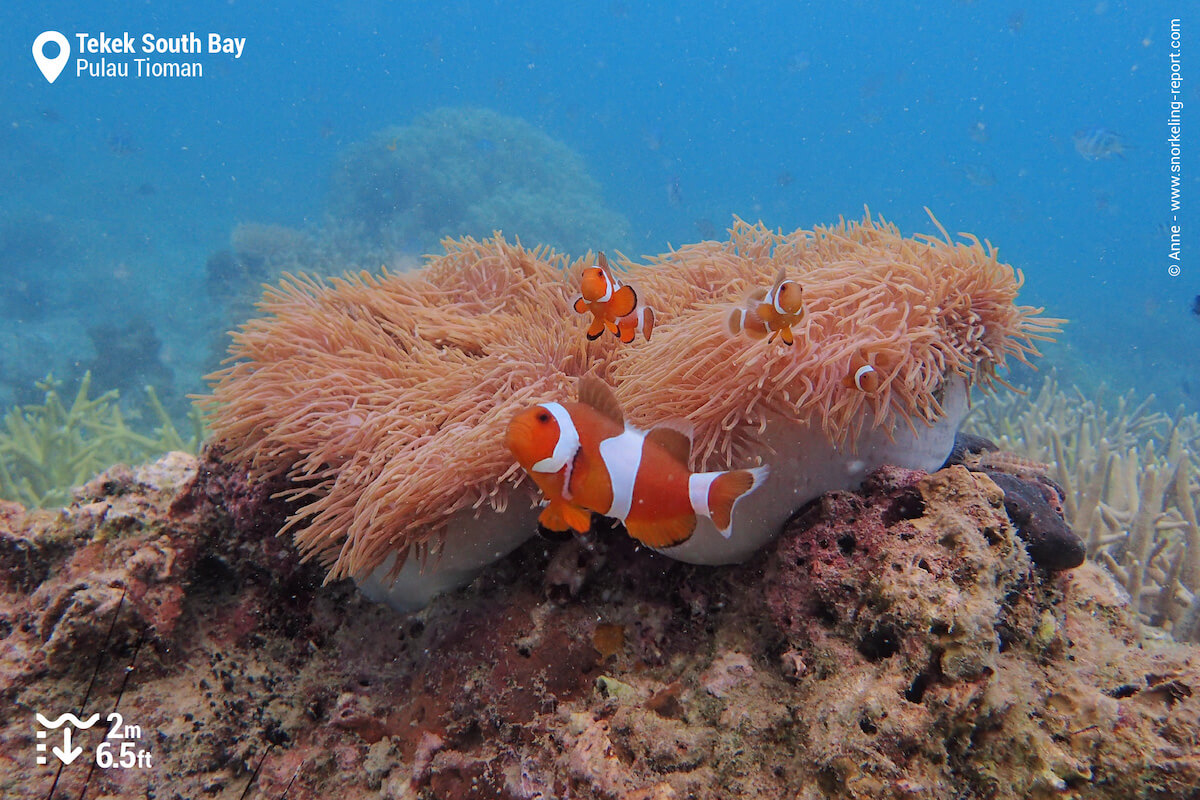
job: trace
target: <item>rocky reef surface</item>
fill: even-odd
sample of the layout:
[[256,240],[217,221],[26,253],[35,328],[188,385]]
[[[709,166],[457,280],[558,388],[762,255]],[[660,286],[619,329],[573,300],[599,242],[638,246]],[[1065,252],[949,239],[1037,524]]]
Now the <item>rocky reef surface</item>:
[[[989,476],[956,465],[931,474],[884,467],[857,492],[828,493],[795,515],[778,541],[741,567],[692,567],[640,549],[618,530],[563,542],[530,541],[462,591],[442,596],[421,612],[402,616],[362,599],[349,584],[322,586],[320,569],[299,562],[288,540],[273,537],[284,510],[269,500],[273,487],[248,485],[239,471],[215,459],[174,454],[142,468],[115,467],[76,491],[74,503],[59,513],[0,504],[0,795],[6,798],[509,798],[956,798],[1188,798],[1200,787],[1200,649],[1155,638],[1138,629],[1122,590],[1095,564],[1053,574],[1033,565],[1006,512],[1003,492]],[[63,746],[63,731],[40,723],[66,712],[103,719]],[[92,758],[103,741],[138,764],[96,767]],[[66,766],[37,747],[44,742],[83,753]]]

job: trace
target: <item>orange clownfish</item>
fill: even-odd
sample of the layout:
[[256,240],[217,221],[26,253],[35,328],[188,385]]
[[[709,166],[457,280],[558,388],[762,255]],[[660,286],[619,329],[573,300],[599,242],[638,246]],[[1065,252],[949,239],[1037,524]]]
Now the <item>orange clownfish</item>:
[[725,538],[730,536],[735,503],[757,488],[768,475],[767,467],[719,472],[690,473],[687,464],[691,444],[690,435],[672,427],[660,427],[644,432],[626,425],[618,401],[604,383],[592,377],[580,380],[578,403],[543,403],[519,413],[508,427],[506,444],[549,501],[538,519],[549,530],[588,532],[593,512],[622,521],[630,535],[649,547],[660,548],[681,544],[693,534],[699,516],[709,517]]
[[646,305],[639,306],[637,295],[631,286],[623,284],[610,270],[605,254],[598,253],[598,264],[584,270],[581,281],[581,295],[574,300],[574,309],[581,314],[592,312],[593,318],[587,332],[587,339],[592,340],[599,338],[607,329],[625,343],[631,343],[640,329],[648,341],[654,324],[654,310]]
[[868,394],[872,394],[879,390],[882,378],[881,374],[868,360],[862,353],[855,353],[851,360],[848,374],[843,378],[842,383],[845,388],[858,390]]
[[757,289],[748,294],[742,306],[734,309],[727,320],[729,331],[735,335],[744,331],[750,338],[757,339],[767,338],[770,343],[778,337],[789,346],[794,342],[792,327],[800,322],[804,314],[801,284],[787,278],[782,266],[778,272],[771,290]]

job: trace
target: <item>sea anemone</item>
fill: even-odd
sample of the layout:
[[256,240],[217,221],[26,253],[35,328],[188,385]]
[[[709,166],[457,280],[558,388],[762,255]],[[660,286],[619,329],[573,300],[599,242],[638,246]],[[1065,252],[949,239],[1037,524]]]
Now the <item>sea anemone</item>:
[[[638,266],[624,260],[629,282],[661,313],[652,341],[623,345],[608,336],[590,344],[570,303],[581,271],[594,262],[591,254],[572,262],[548,249],[530,250],[503,239],[445,241],[446,253],[412,274],[361,274],[328,280],[288,276],[259,303],[263,314],[234,335],[229,366],[211,376],[214,392],[202,401],[218,444],[257,478],[286,474],[295,511],[287,525],[303,553],[329,566],[329,579],[351,577],[399,607],[418,606],[439,590],[461,583],[535,533],[534,492],[504,445],[504,430],[515,412],[534,403],[573,398],[578,377],[592,372],[612,384],[635,425],[685,418],[695,429],[692,469],[772,464],[771,479],[739,509],[730,540],[708,527],[668,553],[701,564],[739,561],[772,536],[796,507],[825,491],[856,484],[868,470],[886,462],[933,470],[948,455],[972,383],[990,384],[1010,356],[1023,361],[1059,323],[1013,303],[1022,277],[976,240],[904,239],[893,226],[868,217],[864,221],[784,235],[736,220],[727,241],[692,244]],[[780,267],[803,285],[806,310],[792,347],[728,334],[723,319],[747,291],[770,282]],[[853,357],[867,352],[883,373],[878,391],[868,395],[843,382]]]
[[[945,240],[924,236],[907,239],[892,225],[867,214],[864,220],[784,234],[736,219],[727,241],[686,245],[635,271],[643,295],[668,310],[652,341],[629,351],[612,368],[618,396],[633,407],[632,419],[645,428],[672,418],[686,418],[696,429],[692,468],[723,469],[761,461],[771,462],[773,479],[741,504],[734,534],[726,541],[705,523],[691,540],[666,552],[697,564],[740,561],[771,538],[794,509],[825,491],[855,487],[868,472],[885,463],[932,470],[943,464],[965,412],[971,385],[990,387],[1011,358],[1024,362],[1038,353],[1034,343],[1056,333],[1063,320],[1041,317],[1043,309],[1014,305],[1024,275],[998,260],[996,249],[967,234],[956,244],[939,226]],[[805,313],[792,347],[730,334],[723,325],[732,306],[750,290],[766,287],[780,270],[803,286]],[[846,384],[862,359],[875,366],[880,377],[877,389],[868,393]]]

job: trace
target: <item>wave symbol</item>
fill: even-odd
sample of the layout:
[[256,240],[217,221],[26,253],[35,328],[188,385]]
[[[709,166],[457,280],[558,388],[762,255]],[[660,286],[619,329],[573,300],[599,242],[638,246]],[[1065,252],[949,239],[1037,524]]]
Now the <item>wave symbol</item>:
[[54,729],[59,727],[66,721],[70,721],[76,728],[83,729],[87,729],[96,723],[100,716],[99,713],[95,713],[85,722],[81,720],[73,714],[68,712],[63,714],[55,720],[51,721],[38,712],[36,715],[37,721],[42,726],[49,729]]

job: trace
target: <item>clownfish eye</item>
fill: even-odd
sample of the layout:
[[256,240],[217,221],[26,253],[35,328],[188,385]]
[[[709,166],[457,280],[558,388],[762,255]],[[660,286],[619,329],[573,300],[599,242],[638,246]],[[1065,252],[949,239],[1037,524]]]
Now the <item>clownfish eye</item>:
[[543,423],[547,423],[551,420],[551,415],[547,412],[543,410],[538,413],[536,418],[538,422]]

